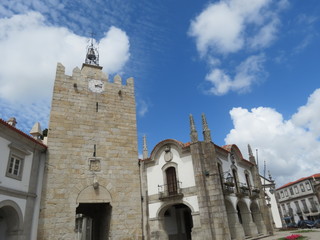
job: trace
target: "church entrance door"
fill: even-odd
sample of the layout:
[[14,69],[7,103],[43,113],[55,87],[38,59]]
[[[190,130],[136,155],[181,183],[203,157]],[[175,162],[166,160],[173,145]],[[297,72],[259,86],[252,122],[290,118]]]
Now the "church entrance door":
[[191,212],[190,208],[183,204],[175,204],[177,205],[172,205],[164,214],[164,226],[169,238],[169,240],[191,240],[191,232],[193,225]]
[[76,226],[77,240],[101,240],[108,239],[109,235],[111,212],[112,209],[110,203],[80,203],[76,210]]

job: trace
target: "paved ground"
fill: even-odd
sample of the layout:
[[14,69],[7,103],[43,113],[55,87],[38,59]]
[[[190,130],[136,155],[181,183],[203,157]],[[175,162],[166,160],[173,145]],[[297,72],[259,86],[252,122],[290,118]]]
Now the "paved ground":
[[282,237],[285,237],[294,234],[299,234],[303,236],[308,237],[308,240],[320,240],[320,230],[318,229],[314,229],[314,232],[294,233],[296,232],[294,231],[298,231],[300,230],[288,231],[276,231],[274,235],[264,238],[260,239],[262,240],[276,240]]

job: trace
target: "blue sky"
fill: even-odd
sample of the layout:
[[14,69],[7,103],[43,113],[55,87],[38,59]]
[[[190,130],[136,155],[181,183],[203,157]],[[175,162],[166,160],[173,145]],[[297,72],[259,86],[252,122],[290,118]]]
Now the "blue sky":
[[141,153],[143,135],[147,136],[149,153],[159,141],[170,138],[189,142],[189,114],[193,114],[201,139],[201,114],[205,112],[214,143],[220,146],[233,143],[239,146],[247,159],[247,144],[259,151],[259,159],[261,167],[264,161],[279,186],[289,181],[318,172],[320,168],[320,91],[319,87],[320,73],[320,18],[320,4],[318,0],[293,1],[281,0],[178,1],[158,0],[125,1],[115,0],[102,1],[18,0],[2,0],[0,7],[0,50],[2,57],[0,68],[0,118],[6,120],[14,115],[17,119],[19,128],[27,133],[38,120],[44,130],[48,125],[52,89],[57,61],[66,67],[67,73],[71,74],[73,68],[82,65],[91,31],[99,43],[100,63],[111,78],[118,72],[124,79],[132,76],[135,80],[139,149]]

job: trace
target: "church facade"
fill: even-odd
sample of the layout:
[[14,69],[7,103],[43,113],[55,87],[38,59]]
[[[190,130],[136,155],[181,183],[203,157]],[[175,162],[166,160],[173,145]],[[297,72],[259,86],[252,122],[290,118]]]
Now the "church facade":
[[265,198],[256,163],[249,145],[249,160],[244,159],[241,152],[236,145],[230,145],[219,147],[212,142],[210,132],[204,114],[202,118],[204,141],[199,141],[193,118],[190,115],[191,142],[185,144],[176,140],[170,139],[162,141],[155,146],[148,157],[146,142],[144,139],[144,153],[141,163],[142,186],[144,217],[144,230],[146,239],[156,239],[195,240],[214,239],[218,240],[254,238],[268,235],[273,233],[272,219],[269,208],[266,204]]

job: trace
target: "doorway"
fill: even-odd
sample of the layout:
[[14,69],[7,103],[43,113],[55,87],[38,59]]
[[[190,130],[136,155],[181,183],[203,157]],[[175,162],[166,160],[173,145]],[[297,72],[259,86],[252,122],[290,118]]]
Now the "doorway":
[[77,240],[101,240],[108,239],[109,235],[110,223],[112,207],[109,203],[80,203],[76,210],[76,220],[75,229],[77,236]]
[[169,208],[168,208],[164,214],[164,226],[169,238],[169,240],[191,240],[191,232],[193,225],[192,217],[190,208],[183,204],[175,204],[177,205],[173,205]]

